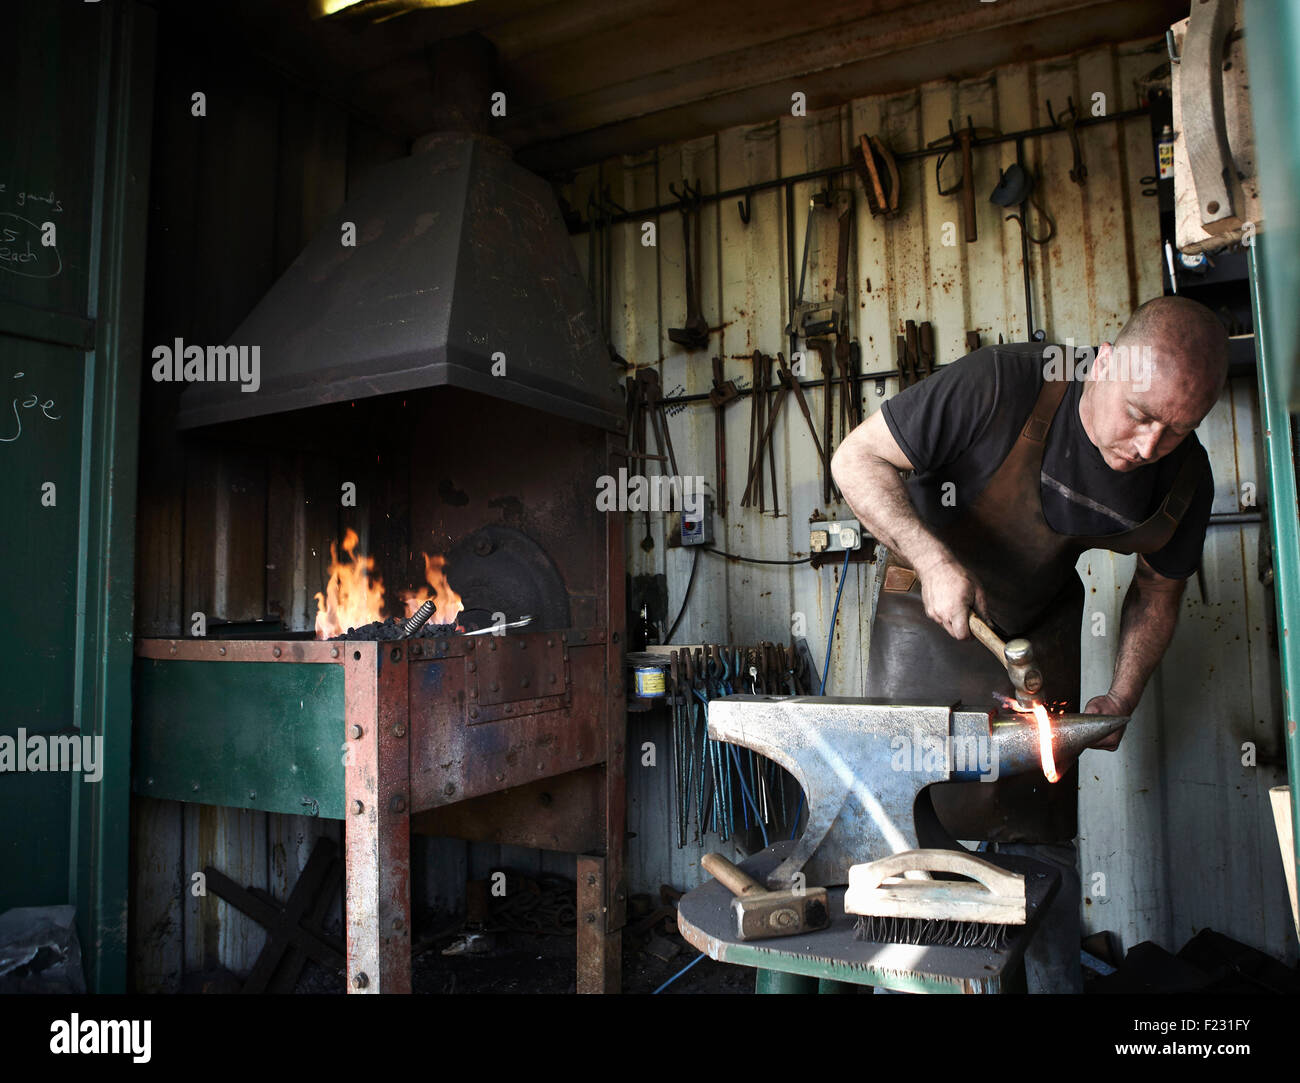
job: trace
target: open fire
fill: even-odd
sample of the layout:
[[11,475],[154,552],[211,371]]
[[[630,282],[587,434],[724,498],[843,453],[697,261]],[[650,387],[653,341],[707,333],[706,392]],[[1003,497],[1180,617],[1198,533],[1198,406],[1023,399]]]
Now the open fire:
[[[350,630],[385,621],[385,589],[381,579],[373,575],[374,558],[356,552],[360,537],[349,528],[343,542],[343,560],[339,556],[337,544],[331,542],[330,575],[324,592],[315,595],[318,605],[315,627],[317,639],[325,640],[344,635]],[[427,586],[399,593],[398,598],[404,607],[403,618],[411,616],[426,600],[435,600],[435,610],[429,624],[455,625],[458,614],[465,608],[459,595],[451,589],[444,572],[445,557],[423,554]]]

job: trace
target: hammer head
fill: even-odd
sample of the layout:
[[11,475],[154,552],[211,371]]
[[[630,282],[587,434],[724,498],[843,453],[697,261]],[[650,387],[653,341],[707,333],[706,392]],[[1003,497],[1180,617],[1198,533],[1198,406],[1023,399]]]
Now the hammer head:
[[823,929],[830,923],[826,888],[805,888],[801,890],[772,891],[733,898],[731,906],[738,938],[748,940],[792,935],[802,932]]
[[1004,650],[1004,663],[1015,690],[1017,700],[1023,708],[1031,708],[1037,701],[1037,695],[1041,691],[1043,680],[1041,672],[1035,663],[1032,646],[1028,639],[1017,638],[1007,641]]

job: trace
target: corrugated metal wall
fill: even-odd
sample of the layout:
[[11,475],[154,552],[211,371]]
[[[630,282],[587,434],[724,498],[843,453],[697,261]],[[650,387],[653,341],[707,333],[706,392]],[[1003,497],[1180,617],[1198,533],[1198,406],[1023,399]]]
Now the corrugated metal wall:
[[[1295,956],[1266,790],[1284,780],[1266,605],[1255,569],[1257,526],[1212,528],[1206,546],[1207,601],[1191,587],[1175,643],[1146,695],[1119,754],[1087,753],[1079,819],[1088,929],[1118,931],[1126,948],[1148,937],[1176,951],[1195,930],[1208,925],[1279,955]],[[1134,81],[1161,63],[1164,42],[1140,42],[997,71],[982,79],[926,84],[909,92],[743,128],[594,166],[578,175],[565,194],[574,207],[586,209],[588,193],[608,185],[613,199],[628,209],[669,204],[669,183],[698,179],[705,194],[843,163],[860,133],[879,133],[897,152],[919,148],[947,134],[949,119],[1012,132],[1048,123],[1047,100],[1059,110],[1070,96],[1088,113],[1101,92],[1108,115],[1138,105]],[[975,157],[979,241],[962,243],[958,198],[937,195],[932,158],[902,163],[903,212],[890,222],[870,217],[859,188],[850,286],[853,330],[862,344],[864,372],[895,369],[893,343],[905,320],[932,321],[941,364],[963,355],[966,331],[978,330],[986,341],[1026,339],[1019,227],[986,199],[1017,150],[1011,141]],[[752,351],[787,351],[786,228],[801,248],[810,193],[821,181],[798,185],[792,224],[778,190],[755,193],[748,226],[732,201],[706,205],[702,219],[702,309],[715,333],[708,350],[687,355],[667,339],[667,328],[683,325],[686,310],[681,226],[676,213],[659,219],[656,247],[644,246],[639,222],[613,226],[613,343],[632,364],[658,366],[665,392],[703,393],[711,386],[710,355],[722,354],[728,376],[747,386]],[[1056,240],[1031,252],[1034,322],[1052,341],[1091,344],[1113,339],[1134,306],[1162,292],[1157,200],[1142,196],[1140,178],[1156,171],[1149,126],[1145,118],[1088,128],[1079,134],[1089,175],[1083,188],[1068,180],[1072,148],[1063,134],[1026,141],[1024,158],[1057,225]],[[676,642],[785,640],[798,613],[820,665],[839,570],[734,563],[705,554]],[[781,514],[738,508],[748,446],[748,408],[734,406],[728,416],[729,505],[715,520],[716,546],[733,553],[778,560],[808,550],[808,518],[815,510],[846,515],[844,506],[822,507],[820,465],[801,417],[791,402],[775,431]],[[699,883],[698,858],[707,848],[733,852],[713,838],[679,851],[672,828],[671,757],[659,756],[659,767],[629,769],[630,880],[633,892]],[[1256,410],[1251,382],[1239,379],[1200,430],[1217,477],[1216,511],[1237,510],[1241,483],[1255,480]],[[1086,644],[1084,699],[1108,688],[1122,600],[1134,560],[1093,552],[1079,564],[1110,635]],[[869,649],[873,567],[851,566],[836,630],[828,693],[857,694]],[[644,521],[638,515],[628,534],[630,573],[667,575],[670,614],[679,607],[693,557],[690,550],[665,548],[663,515],[652,515],[654,549],[643,551]],[[689,406],[669,419],[680,471],[714,480],[714,411],[705,403]],[[835,276],[835,233],[830,222],[814,237],[809,259],[809,288],[828,298]],[[662,712],[630,717],[629,743],[670,742]],[[1241,741],[1257,741],[1259,767],[1241,767]],[[884,401],[868,381],[862,399],[870,411]],[[820,391],[808,392],[814,418],[820,418]],[[957,244],[942,244],[947,223],[956,228]],[[584,234],[574,244],[585,264],[589,240]],[[898,390],[892,378],[883,382],[884,398]]]

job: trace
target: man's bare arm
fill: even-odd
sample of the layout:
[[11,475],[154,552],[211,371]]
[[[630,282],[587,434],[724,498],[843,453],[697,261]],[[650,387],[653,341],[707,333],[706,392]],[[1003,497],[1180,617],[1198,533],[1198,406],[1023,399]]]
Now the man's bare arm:
[[[1139,554],[1136,568],[1122,608],[1119,648],[1110,689],[1106,694],[1093,698],[1084,709],[1086,713],[1130,715],[1136,707],[1151,675],[1163,656],[1174,634],[1185,584],[1184,580],[1166,578],[1158,573]],[[1113,750],[1118,747],[1123,729],[1093,747]]]
[[881,413],[877,412],[851,432],[836,450],[831,461],[832,474],[850,509],[874,537],[913,566],[921,581],[925,612],[957,639],[969,636],[968,615],[972,606],[984,607],[980,589],[946,546],[925,526],[909,499],[898,471],[914,468],[891,433]]

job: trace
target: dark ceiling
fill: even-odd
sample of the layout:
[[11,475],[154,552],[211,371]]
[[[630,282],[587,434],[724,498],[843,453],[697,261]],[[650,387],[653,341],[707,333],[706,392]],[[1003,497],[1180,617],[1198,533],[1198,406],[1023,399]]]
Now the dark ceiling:
[[353,109],[387,132],[409,140],[434,126],[427,47],[434,42],[478,31],[497,47],[508,111],[492,130],[514,148],[521,163],[547,174],[744,123],[758,123],[788,111],[793,91],[804,91],[810,112],[869,94],[898,90],[939,78],[972,76],[1001,64],[1058,55],[1110,42],[1162,36],[1167,25],[1187,14],[1188,0],[829,0],[803,7],[784,0],[475,0],[455,7],[402,9],[432,0],[365,0],[347,12],[319,18],[321,0],[225,0],[217,5],[163,4],[168,13],[197,21],[195,28],[233,48],[253,53]]

